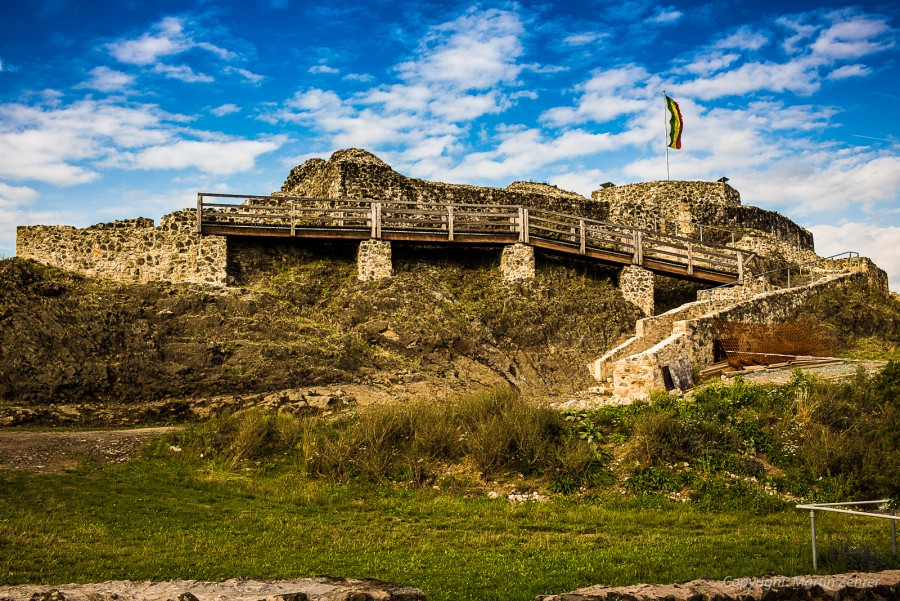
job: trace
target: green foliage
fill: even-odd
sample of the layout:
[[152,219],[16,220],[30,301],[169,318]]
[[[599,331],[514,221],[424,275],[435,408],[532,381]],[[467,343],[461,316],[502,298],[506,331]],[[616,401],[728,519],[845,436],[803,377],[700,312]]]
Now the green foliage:
[[606,480],[606,457],[596,443],[578,437],[577,431],[556,411],[523,401],[513,390],[499,389],[465,396],[443,403],[427,401],[375,407],[331,421],[313,417],[298,417],[265,410],[252,410],[208,421],[176,436],[187,457],[194,461],[223,461],[228,465],[281,459],[296,463],[309,475],[343,480],[360,479],[377,482],[406,481],[423,484],[436,482],[443,465],[470,461],[484,477],[507,472],[552,478],[578,488]]
[[626,489],[640,495],[676,492],[681,490],[688,480],[684,475],[667,468],[658,466],[637,468],[624,483]]

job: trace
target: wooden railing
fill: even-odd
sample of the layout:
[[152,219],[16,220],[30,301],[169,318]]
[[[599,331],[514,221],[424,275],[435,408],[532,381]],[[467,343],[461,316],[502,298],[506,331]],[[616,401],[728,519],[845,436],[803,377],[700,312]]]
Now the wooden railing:
[[[449,203],[444,204],[391,201],[310,198],[283,196],[271,197],[202,193],[198,195],[197,231],[202,234],[343,239],[377,239],[403,241],[498,244],[520,242],[563,253],[579,255],[614,264],[636,264],[658,273],[708,282],[727,283],[742,279],[745,258],[741,251],[732,248],[700,243],[686,238],[541,209],[512,205]],[[219,199],[239,199],[243,202],[223,202]]]

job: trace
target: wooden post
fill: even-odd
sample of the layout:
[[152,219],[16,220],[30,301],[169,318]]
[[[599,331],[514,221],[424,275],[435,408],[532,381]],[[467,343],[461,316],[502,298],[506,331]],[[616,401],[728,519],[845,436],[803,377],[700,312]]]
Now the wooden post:
[[638,231],[634,231],[634,250],[633,263],[637,265],[642,265],[643,261],[642,246],[642,232]]
[[518,207],[518,224],[519,242],[525,243],[525,211],[524,207]]
[[693,259],[692,246],[693,246],[691,242],[687,242],[687,250],[688,268],[687,273],[691,276],[693,273]]
[[738,277],[738,281],[743,282],[743,258],[742,254],[739,250],[737,253],[737,263]]
[[448,205],[447,209],[448,213],[448,240],[453,242],[454,238],[454,209],[452,205]]
[[339,227],[343,227],[344,225],[344,214],[343,210],[339,210],[337,214],[337,226]]
[[376,229],[376,238],[381,240],[382,232],[382,204],[383,203],[379,202],[374,203],[375,209],[376,221],[375,219]]
[[370,222],[371,230],[370,237],[374,239],[378,237],[378,228],[377,223],[378,219],[377,210],[377,203],[371,201],[370,206]]
[[523,207],[522,209],[523,228],[524,238],[522,241],[527,244],[529,241],[529,210],[527,207]]
[[291,210],[290,215],[290,219],[291,237],[294,237],[296,234],[295,230],[296,230],[295,202],[295,201],[292,200],[290,206]]
[[585,223],[584,219],[579,219],[580,241],[580,250],[581,254],[585,254],[586,250],[586,240]]
[[197,206],[196,227],[198,235],[202,234],[202,194],[198,193],[197,198]]

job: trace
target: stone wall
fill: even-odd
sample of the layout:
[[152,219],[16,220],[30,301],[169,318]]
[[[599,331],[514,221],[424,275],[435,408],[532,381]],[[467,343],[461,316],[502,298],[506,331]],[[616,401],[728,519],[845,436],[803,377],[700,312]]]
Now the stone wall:
[[[778,213],[751,206],[742,206],[739,192],[726,183],[694,181],[656,181],[603,188],[592,193],[593,200],[607,203],[609,207],[609,220],[622,223],[644,223],[656,216],[661,219],[656,223],[660,230],[675,234],[676,221],[679,234],[696,237],[700,225],[711,225],[738,230],[754,230],[776,238],[787,244],[810,250],[814,248],[812,233]],[[704,234],[712,241],[724,244],[730,242],[731,233],[708,229]]]
[[619,275],[619,287],[625,299],[638,307],[648,316],[652,316],[654,312],[654,277],[653,273],[636,265],[630,265],[622,268]]
[[880,572],[790,576],[769,575],[760,577],[730,578],[718,581],[706,579],[674,584],[641,584],[619,587],[596,585],[561,594],[538,595],[534,601],[714,601],[886,601],[900,598],[900,570],[888,570]]
[[515,244],[504,247],[501,257],[501,276],[504,281],[510,282],[533,279],[535,276],[535,262],[534,247],[523,244]]
[[[760,293],[750,298],[728,303],[722,298],[699,301],[671,312],[671,332],[667,337],[647,348],[664,330],[665,323],[661,319],[655,336],[637,337],[635,342],[613,350],[590,367],[595,378],[612,376],[614,394],[619,397],[639,398],[647,395],[651,390],[664,388],[662,367],[687,359],[696,371],[713,364],[713,344],[719,322],[772,324],[788,322],[795,315],[797,308],[821,292],[852,286],[869,288],[869,275],[863,272],[831,275],[805,286]],[[694,312],[723,303],[727,305],[696,316]],[[623,357],[624,351],[632,352]],[[682,319],[672,320],[676,315]]]
[[346,149],[335,152],[328,161],[321,159],[311,159],[293,169],[278,194],[306,197],[364,199],[413,202],[421,204],[456,203],[519,205],[577,215],[592,219],[605,220],[608,215],[608,203],[588,199],[576,193],[563,190],[551,185],[527,182],[515,182],[506,188],[497,188],[435,182],[406,177],[398,173],[376,156],[362,149]]
[[365,240],[359,243],[357,263],[357,276],[359,280],[368,281],[391,278],[393,273],[391,247],[391,243],[378,240]]
[[600,358],[588,365],[589,373],[599,382],[612,381],[614,365],[626,357],[644,352],[671,336],[675,322],[692,319],[696,319],[712,311],[720,310],[750,297],[758,291],[753,288],[744,286],[734,286],[732,287],[722,287],[698,292],[698,301],[688,303],[659,315],[644,318],[637,321],[635,327],[635,335],[620,345],[610,350]]
[[81,229],[69,226],[25,226],[17,228],[16,250],[19,257],[30,259],[86,275],[125,281],[161,280],[207,284],[221,286],[226,284],[227,249],[226,238],[219,236],[199,236],[196,232],[196,212],[192,209],[164,216],[158,228],[151,219],[142,218],[99,224]]

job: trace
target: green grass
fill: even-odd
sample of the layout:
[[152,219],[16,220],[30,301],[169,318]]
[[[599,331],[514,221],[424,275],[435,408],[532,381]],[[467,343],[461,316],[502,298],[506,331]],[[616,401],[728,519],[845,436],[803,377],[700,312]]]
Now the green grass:
[[[493,501],[482,494],[461,495],[426,488],[306,479],[284,465],[272,470],[189,465],[162,459],[141,459],[125,465],[54,476],[2,471],[0,480],[0,582],[49,584],[120,579],[157,580],[179,578],[218,580],[235,577],[288,578],[322,575],[376,578],[419,586],[434,600],[498,599],[527,600],[541,593],[561,592],[596,583],[676,582],[706,576],[721,578],[775,573],[789,575],[810,573],[807,513],[791,509],[764,514],[740,510],[706,510],[653,497],[554,498],[544,503],[511,504],[502,498]],[[888,530],[883,523],[826,515],[819,518],[820,548],[839,560],[823,569],[834,572],[847,568],[839,561],[843,549],[889,550]]]

